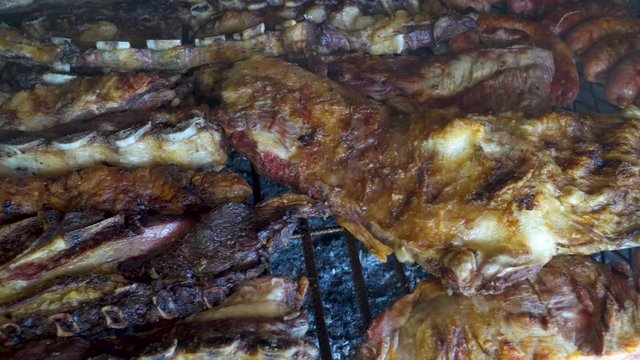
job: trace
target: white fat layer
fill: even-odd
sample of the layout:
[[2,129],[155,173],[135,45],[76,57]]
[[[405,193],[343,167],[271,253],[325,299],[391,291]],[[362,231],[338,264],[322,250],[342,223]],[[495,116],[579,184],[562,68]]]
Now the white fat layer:
[[548,262],[556,253],[556,248],[557,236],[549,227],[545,219],[545,215],[544,206],[541,204],[531,211],[525,209],[516,211],[514,215],[519,221],[522,234],[530,246],[531,253],[536,260],[541,264]]
[[500,222],[500,217],[497,213],[487,212],[478,218],[472,223],[471,228],[465,238],[471,241],[490,242],[505,238],[505,232]]
[[131,145],[138,141],[151,127],[151,123],[148,123],[143,126],[136,129],[126,129],[121,131],[116,134],[114,142],[115,145],[120,148],[126,147]]
[[295,146],[291,148],[288,147],[276,136],[267,132],[250,130],[250,135],[254,140],[257,144],[258,150],[261,153],[269,152],[274,154],[283,159],[288,159],[295,155],[298,149]]
[[196,134],[200,128],[204,126],[205,122],[204,117],[200,116],[185,122],[184,122],[164,133],[160,136],[165,140],[170,141],[181,141],[187,139],[192,136]]
[[45,73],[42,77],[43,81],[46,83],[53,85],[59,85],[67,83],[72,80],[76,79],[76,76],[66,74],[52,73]]
[[[20,257],[9,263],[5,267],[5,269],[12,269],[25,264],[33,263],[44,262],[52,256],[67,248],[67,244],[63,237],[58,236],[47,245],[42,247],[35,251],[29,252],[23,256]],[[3,274],[6,271],[2,271]]]
[[195,46],[197,47],[201,47],[219,43],[222,43],[226,41],[225,35],[216,35],[218,36],[205,37],[207,38],[199,39],[195,39]]
[[423,146],[423,150],[427,152],[434,152],[442,161],[453,161],[465,159],[471,153],[478,141],[483,135],[484,132],[482,127],[476,124],[472,124],[459,121],[455,121],[451,125],[439,132],[431,136]]
[[65,142],[53,141],[52,144],[54,147],[60,150],[67,151],[73,150],[86,145],[91,140],[95,133],[90,133],[76,139],[77,140]]
[[147,41],[146,39],[147,48],[151,49],[152,50],[165,50],[177,47],[182,45],[182,41],[180,39],[162,40],[148,39]]
[[99,50],[109,50],[128,49],[131,47],[129,42],[127,41],[97,41],[96,44],[96,48]]

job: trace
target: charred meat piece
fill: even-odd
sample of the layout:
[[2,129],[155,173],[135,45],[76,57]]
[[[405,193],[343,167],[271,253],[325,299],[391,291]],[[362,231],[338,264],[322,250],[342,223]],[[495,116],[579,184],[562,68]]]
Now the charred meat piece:
[[137,2],[123,2],[108,4],[98,7],[93,4],[78,4],[71,13],[67,6],[54,6],[43,8],[32,14],[21,25],[22,32],[31,38],[45,43],[53,39],[59,41],[69,40],[71,44],[83,50],[95,47],[99,41],[118,41],[138,48],[147,46],[147,40],[175,40],[180,44],[182,33],[180,18],[178,14],[178,9],[169,2],[152,0],[143,3]]
[[640,33],[634,34],[614,35],[605,38],[594,44],[585,54],[583,61],[583,72],[586,80],[593,82],[604,82],[610,74],[613,69],[626,54],[640,50]]
[[635,18],[610,16],[606,16],[593,19],[583,22],[568,32],[565,38],[566,43],[576,57],[580,57],[599,40],[611,35],[615,35],[630,34],[640,32],[640,20]]
[[507,289],[500,295],[467,297],[456,295],[451,296],[435,281],[423,281],[413,293],[401,299],[388,311],[375,321],[368,331],[368,341],[360,348],[359,359],[426,359],[449,358],[464,359],[609,358],[632,359],[640,355],[640,296],[632,286],[633,278],[627,264],[625,272],[618,266],[612,267],[597,263],[587,256],[558,256],[546,265],[536,277]]
[[122,75],[113,74],[95,77],[78,77],[60,85],[38,85],[32,90],[21,91],[14,94],[0,105],[0,127],[4,130],[15,130],[30,131],[46,129],[77,120],[85,119],[98,115],[117,111],[151,109],[171,102],[176,96],[175,81],[158,75],[143,73]]
[[[398,58],[365,57],[356,55],[337,58],[327,64],[329,77],[341,83],[352,87],[378,100],[385,100],[397,110],[409,113],[415,111],[416,106],[406,106],[410,104],[423,105],[427,108],[447,106],[456,106],[467,112],[493,112],[508,110],[538,113],[548,110],[550,101],[550,86],[554,73],[553,53],[544,49],[524,46],[515,46],[501,49],[482,49],[461,53],[454,56],[445,56],[429,58],[406,57]],[[494,94],[498,95],[495,99],[491,99]]]
[[52,131],[45,131],[38,133],[0,132],[0,175],[5,176],[22,177],[30,175],[63,175],[78,169],[103,164],[128,167],[157,166],[175,164],[184,169],[197,169],[203,166],[210,166],[218,170],[226,164],[228,158],[226,144],[223,139],[221,129],[211,121],[208,109],[192,110],[114,113],[95,118],[88,122],[80,124],[72,124],[66,129],[57,128]]
[[407,117],[389,115],[386,108],[334,83],[295,66],[275,59],[253,59],[237,64],[226,74],[222,92],[224,113],[221,122],[233,145],[251,160],[260,173],[326,202],[340,223],[382,260],[393,251],[404,262],[416,261],[440,277],[447,287],[465,294],[499,292],[507,286],[534,274],[556,254],[587,254],[602,250],[637,246],[638,203],[638,140],[640,121],[632,118],[553,113],[537,118],[528,118],[512,113],[489,116],[454,116],[446,112],[431,111]]
[[156,331],[136,336],[122,336],[114,340],[88,340],[76,338],[34,341],[7,355],[10,360],[30,359],[43,353],[54,353],[67,360],[80,360],[88,358],[133,359],[176,359],[190,357],[225,359],[286,359],[305,360],[317,359],[319,355],[316,347],[304,339],[308,326],[307,318],[301,307],[307,288],[307,281],[302,278],[299,282],[277,277],[264,276],[256,279],[243,282],[235,287],[232,293],[221,304],[176,324],[162,327]]
[[[86,226],[86,217],[75,216],[81,222],[75,230],[63,232],[57,227],[54,231],[60,235],[37,239],[29,250],[2,266],[2,295],[0,299],[1,331],[7,347],[42,338],[78,336],[94,339],[109,338],[126,328],[133,332],[144,332],[169,321],[180,319],[217,306],[238,283],[252,279],[265,271],[269,253],[283,245],[296,227],[299,217],[321,215],[325,212],[316,203],[297,195],[288,195],[260,204],[254,210],[243,204],[231,202],[221,205],[197,221],[194,217],[166,217],[139,221],[126,228],[127,221],[108,228],[100,224],[106,221],[112,223],[111,218]],[[272,306],[267,302],[261,310],[267,310]],[[70,227],[67,221],[61,227]],[[94,230],[99,225],[100,232]]]
[[118,1],[116,0],[3,0],[0,4],[0,12],[5,13],[11,13],[39,9],[37,8],[55,5],[65,5],[72,6],[80,4],[78,3],[91,4],[95,6],[99,6]]
[[142,211],[157,211],[163,213],[181,213],[190,208],[209,208],[225,201],[244,201],[252,193],[249,185],[238,175],[230,173],[184,171],[175,166],[167,166],[152,168],[139,168],[135,169],[99,166],[76,171],[68,175],[59,177],[7,178],[0,179],[0,203],[4,205],[0,217],[0,223],[21,216],[31,215],[48,208],[63,212],[78,209],[92,209],[104,211],[114,214],[123,213],[134,213]]
[[577,25],[587,20],[599,17],[608,16],[618,16],[623,17],[628,16],[632,16],[634,9],[625,3],[617,3],[609,1],[582,1],[556,7],[545,16],[541,23],[545,27],[555,34],[561,36]]
[[509,46],[516,44],[532,45],[549,50],[554,54],[555,71],[551,87],[551,98],[554,104],[562,106],[570,104],[576,99],[579,92],[579,79],[577,69],[571,52],[561,39],[537,23],[527,20],[503,16],[489,16],[478,19],[478,26],[476,30],[463,33],[453,38],[449,44],[451,51],[457,53],[479,48]]

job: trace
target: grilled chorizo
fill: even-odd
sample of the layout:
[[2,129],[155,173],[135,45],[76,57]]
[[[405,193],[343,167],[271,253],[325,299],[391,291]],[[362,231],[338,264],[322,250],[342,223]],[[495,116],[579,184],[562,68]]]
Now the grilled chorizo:
[[586,80],[593,82],[601,82],[605,81],[617,63],[627,54],[631,52],[640,50],[640,33],[629,35],[616,35],[605,38],[599,41],[590,48],[585,54],[583,60],[583,72]]
[[640,51],[635,51],[624,57],[614,68],[607,81],[605,88],[605,98],[611,103],[622,108],[632,104],[638,99],[640,92]]
[[565,40],[569,48],[573,51],[574,55],[580,57],[592,46],[598,41],[608,36],[618,34],[626,34],[640,32],[640,20],[634,18],[616,17],[600,17],[583,22],[570,31],[566,36]]
[[619,16],[621,17],[628,16],[634,12],[628,5],[609,2],[595,1],[582,2],[564,5],[556,8],[549,12],[541,22],[546,28],[557,35],[562,35],[579,24],[589,19],[606,16]]

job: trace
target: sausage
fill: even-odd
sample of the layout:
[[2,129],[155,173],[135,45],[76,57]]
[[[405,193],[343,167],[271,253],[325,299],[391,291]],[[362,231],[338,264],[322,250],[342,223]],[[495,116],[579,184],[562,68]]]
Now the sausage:
[[578,25],[567,34],[565,41],[575,56],[581,56],[592,46],[598,41],[608,36],[616,34],[627,34],[636,32],[640,32],[640,20],[634,18],[614,17],[602,17],[589,20]]
[[609,77],[605,86],[605,98],[611,103],[619,107],[623,108],[634,103],[638,99],[640,92],[640,51],[635,51],[624,57],[615,67]]
[[467,32],[452,39],[449,43],[449,50],[454,53],[458,53],[481,48],[495,48],[506,47],[514,45],[533,45],[533,42],[528,34],[522,30],[505,28],[495,28],[480,32]]
[[557,35],[561,35],[574,27],[580,23],[589,19],[606,16],[619,16],[623,17],[633,14],[632,8],[627,5],[608,2],[596,1],[587,1],[578,3],[568,4],[564,6],[560,6],[549,12],[541,22],[542,25]]
[[555,65],[555,72],[551,87],[551,99],[555,105],[564,106],[572,103],[577,97],[579,90],[579,79],[577,69],[570,49],[554,34],[537,23],[528,20],[505,16],[491,16],[478,19],[476,30],[466,32],[453,38],[449,43],[451,51],[464,51],[479,47],[483,47],[482,40],[497,29],[508,29],[502,33],[514,36],[520,31],[529,35],[521,41],[528,45],[534,45],[552,51]]
[[627,54],[631,52],[640,50],[640,33],[629,35],[615,35],[602,39],[592,46],[585,54],[583,60],[583,72],[586,80],[593,82],[604,82],[607,78],[617,63]]

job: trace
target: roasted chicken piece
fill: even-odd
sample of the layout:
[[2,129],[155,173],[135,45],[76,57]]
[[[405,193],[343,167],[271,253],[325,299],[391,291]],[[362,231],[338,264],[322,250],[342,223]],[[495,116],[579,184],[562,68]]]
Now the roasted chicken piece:
[[368,332],[368,339],[359,351],[358,359],[570,359],[634,359],[640,356],[640,296],[633,286],[633,277],[628,265],[609,266],[600,264],[585,256],[558,256],[545,266],[536,277],[513,286],[498,295],[465,297],[458,295],[451,295],[434,280],[421,282],[413,293],[403,298],[373,323]]
[[101,164],[132,167],[145,167],[175,164],[184,169],[197,169],[203,166],[210,166],[219,171],[226,163],[228,158],[226,144],[222,136],[222,130],[213,123],[208,108],[200,110],[153,111],[149,112],[140,111],[109,114],[95,118],[87,122],[36,133],[4,132],[0,131],[0,175],[20,177],[31,175],[63,175],[78,169]]
[[257,58],[235,64],[225,75],[221,93],[224,113],[221,122],[234,147],[249,158],[260,173],[326,202],[340,223],[381,259],[393,252],[404,262],[418,262],[440,278],[449,289],[469,295],[478,291],[492,293],[533,275],[556,254],[587,254],[602,250],[638,246],[640,167],[638,156],[640,119],[554,112],[534,119],[508,112],[492,116],[455,116],[447,112],[432,111],[411,116],[390,116],[386,108],[331,81],[279,60]]
[[35,341],[26,345],[12,353],[6,354],[7,358],[17,360],[34,358],[44,353],[49,354],[56,353],[66,360],[83,360],[89,358],[130,359],[171,359],[194,358],[237,359],[282,359],[309,360],[319,358],[318,349],[304,338],[308,325],[307,317],[301,308],[308,284],[304,278],[297,282],[285,278],[265,276],[241,283],[233,291],[222,303],[204,312],[195,315],[175,325],[162,327],[149,333],[136,336],[123,336],[113,340],[100,341],[75,338]]
[[97,166],[76,171],[68,175],[55,177],[7,178],[0,178],[0,202],[3,206],[0,215],[0,224],[16,217],[31,215],[45,209],[52,209],[63,212],[80,209],[91,209],[105,211],[113,214],[122,213],[135,213],[141,211],[156,211],[164,213],[179,214],[190,208],[209,208],[225,201],[242,201],[250,195],[251,190],[248,184],[237,174],[208,171],[197,172],[180,170],[176,165],[151,168],[125,168]]
[[323,214],[322,209],[308,198],[297,195],[286,195],[260,204],[254,209],[236,202],[224,203],[199,219],[193,216],[143,218],[119,216],[102,219],[99,213],[70,213],[61,218],[60,222],[49,227],[41,236],[29,239],[28,248],[0,267],[0,329],[6,346],[13,346],[28,341],[44,338],[78,336],[96,339],[108,338],[127,328],[129,333],[149,330],[155,324],[183,318],[218,305],[239,282],[254,278],[265,271],[267,255],[284,244],[295,228],[299,217]]
[[467,112],[479,112],[522,111],[531,114],[540,114],[551,109],[550,88],[554,73],[554,62],[552,53],[544,49],[526,46],[514,46],[500,49],[480,49],[455,55],[427,57],[410,57],[388,58],[356,55],[344,56],[331,59],[325,65],[329,77],[366,94],[378,100],[382,100],[399,111],[410,113],[419,108],[435,108],[449,106],[455,106]]
[[169,103],[177,97],[175,79],[163,77],[155,74],[141,73],[122,75],[113,74],[102,76],[73,78],[63,84],[57,85],[36,85],[34,89],[21,91],[14,94],[0,105],[0,130],[13,130],[30,131],[47,129],[77,120],[85,119],[102,114],[126,110],[137,110],[150,109]]

